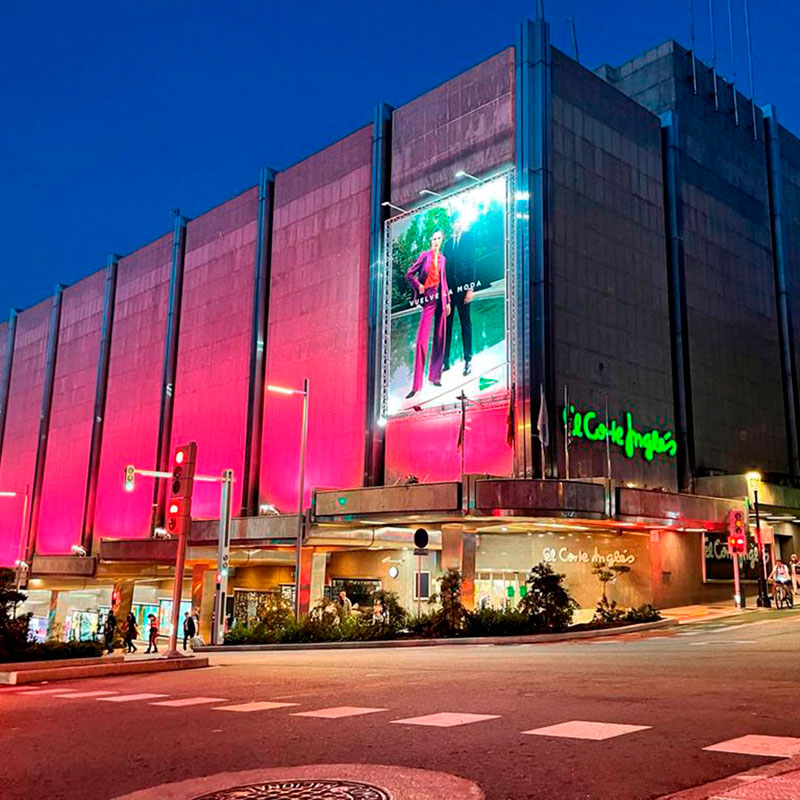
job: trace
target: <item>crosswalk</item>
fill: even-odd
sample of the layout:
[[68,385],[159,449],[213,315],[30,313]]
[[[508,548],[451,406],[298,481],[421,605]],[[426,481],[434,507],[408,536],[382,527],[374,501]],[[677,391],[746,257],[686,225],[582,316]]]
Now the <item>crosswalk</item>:
[[[71,700],[76,701],[116,703],[139,703],[162,709],[184,709],[188,711],[205,708],[214,712],[227,712],[235,714],[256,714],[282,711],[293,717],[323,720],[338,720],[364,716],[379,717],[383,714],[383,722],[398,726],[444,728],[486,724],[502,719],[501,714],[483,714],[459,711],[442,711],[416,716],[395,718],[398,710],[384,707],[342,705],[327,707],[302,709],[300,703],[277,700],[254,700],[243,702],[215,696],[198,696],[176,697],[163,693],[147,692],[127,693],[111,690],[40,686],[36,687],[21,686],[0,688],[0,695],[9,694],[28,702],[37,697],[48,703],[58,703]],[[599,742],[625,736],[632,736],[654,730],[653,726],[606,720],[577,720],[573,719],[519,731],[520,735]],[[800,755],[800,738],[759,734],[749,734],[702,747],[703,751],[773,758],[787,758]]]

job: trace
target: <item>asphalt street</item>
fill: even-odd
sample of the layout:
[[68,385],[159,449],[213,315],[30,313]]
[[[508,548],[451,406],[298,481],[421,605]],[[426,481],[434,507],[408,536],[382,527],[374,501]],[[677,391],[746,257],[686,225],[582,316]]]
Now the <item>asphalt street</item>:
[[0,688],[0,796],[6,800],[50,799],[103,800],[161,784],[224,772],[265,767],[343,763],[411,766],[448,773],[476,782],[489,798],[531,798],[553,800],[646,800],[724,777],[776,760],[765,756],[711,751],[704,748],[749,734],[800,738],[800,722],[796,708],[800,616],[783,611],[734,617],[720,621],[602,639],[553,644],[219,654],[212,658],[213,668],[195,671],[59,682],[25,690]]

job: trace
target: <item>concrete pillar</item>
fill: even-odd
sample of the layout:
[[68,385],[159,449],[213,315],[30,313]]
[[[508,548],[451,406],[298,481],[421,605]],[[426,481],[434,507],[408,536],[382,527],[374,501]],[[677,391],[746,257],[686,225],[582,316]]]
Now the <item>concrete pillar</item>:
[[[194,567],[192,574],[192,604],[199,609],[200,619],[200,627],[199,634],[207,644],[211,642],[212,621],[215,591],[216,569],[210,569]],[[200,585],[196,594],[195,590],[196,579]]]
[[112,609],[119,623],[123,622],[131,611],[133,602],[134,581],[117,581],[114,585],[112,595]]
[[475,593],[475,583],[477,535],[473,533],[465,533],[462,525],[442,525],[442,534],[441,569],[445,571],[451,568],[458,569],[462,576],[462,602],[465,607],[470,610],[474,607]]
[[59,620],[57,616],[59,593],[57,590],[51,590],[50,595],[50,602],[48,614],[47,636],[48,640],[55,637],[57,634],[57,626],[61,626],[63,629],[63,619]]
[[326,552],[317,552],[311,547],[304,547],[301,552],[300,575],[300,614],[307,614],[322,599],[324,592],[325,571],[327,559]]

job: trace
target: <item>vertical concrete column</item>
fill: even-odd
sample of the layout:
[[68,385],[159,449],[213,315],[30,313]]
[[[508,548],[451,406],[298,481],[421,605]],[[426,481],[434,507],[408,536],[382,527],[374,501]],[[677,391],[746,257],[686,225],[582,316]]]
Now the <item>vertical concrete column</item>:
[[124,581],[120,580],[115,582],[113,589],[112,597],[114,604],[112,609],[119,623],[123,623],[131,611],[133,603],[134,581]]
[[650,533],[649,553],[650,557],[650,599],[647,601],[653,603],[656,607],[660,607],[662,595],[662,561],[661,538],[661,531],[655,530]]
[[272,238],[274,211],[275,171],[265,167],[261,172],[259,186],[255,260],[253,311],[251,326],[251,340],[246,433],[243,474],[243,486],[241,516],[255,516],[258,512],[261,454],[266,366],[266,343],[269,309]]
[[3,444],[6,424],[7,409],[14,352],[18,312],[16,309],[12,309],[9,316],[7,331],[7,336],[5,346],[5,356],[3,372],[0,378],[0,458],[2,455]]
[[469,610],[474,609],[477,534],[465,532],[462,525],[442,525],[442,547],[440,561],[442,571],[452,569],[458,569],[462,576],[462,604]]
[[665,227],[667,238],[668,297],[669,305],[676,442],[678,446],[677,458],[678,486],[683,491],[690,491],[693,487],[695,464],[690,357],[685,277],[685,257],[683,239],[683,215],[680,173],[680,141],[677,113],[670,111],[661,116],[662,136],[662,154],[665,202]]
[[442,571],[446,571],[449,569],[462,569],[462,564],[463,526],[459,524],[443,525],[441,531],[442,545],[441,550],[440,563]]
[[[186,231],[188,219],[176,211],[173,239],[168,312],[161,385],[161,393],[156,467],[157,471],[167,471],[170,464],[170,455],[179,336],[186,241]],[[151,521],[151,530],[164,524],[167,483],[163,479],[155,478],[154,483],[153,510]]]
[[64,285],[58,284],[52,301],[42,395],[40,422],[33,480],[31,491],[30,511],[28,521],[26,554],[24,560],[29,563],[36,550],[36,544],[41,503],[42,486],[45,467],[52,406],[53,389],[57,358]]
[[327,558],[325,553],[316,552],[314,547],[304,547],[301,553],[299,590],[300,595],[300,614],[307,614],[322,598],[324,590],[325,571]]
[[199,591],[195,594],[195,573],[193,567],[192,582],[192,597],[194,606],[196,596],[199,595],[200,601],[198,607],[200,614],[200,635],[207,644],[211,642],[212,623],[214,608],[216,573],[214,569],[204,569],[201,576],[198,572],[197,579],[202,583]]
[[788,256],[783,205],[781,154],[780,149],[780,128],[775,107],[769,104],[764,110],[764,121],[772,245],[772,252],[782,373],[782,381],[789,467],[792,475],[800,475],[800,442],[798,430],[798,419],[800,415],[800,402],[798,397],[797,374],[794,346],[793,320],[791,310],[791,290],[789,278]]
[[103,314],[99,355],[97,369],[94,408],[85,496],[82,520],[81,544],[90,555],[93,550],[93,538],[99,468],[102,444],[110,354],[110,350],[116,294],[118,256],[109,256],[105,277]]
[[[544,390],[550,420],[555,420],[551,249],[553,188],[552,163],[552,67],[549,26],[541,14],[535,22],[526,21],[522,24],[516,55],[516,137],[517,141],[515,202],[513,210],[516,221],[516,335],[515,378],[517,430],[515,444],[515,473],[525,477],[541,476],[541,445],[535,436],[541,385]],[[546,459],[548,473],[555,476],[554,437],[550,438]]]
[[[205,564],[196,564],[192,566],[191,593],[191,598],[192,614],[197,613],[202,620],[202,611],[204,582],[205,574],[208,570]],[[201,636],[203,635],[199,630],[198,632]]]
[[55,590],[51,590],[50,595],[50,600],[48,613],[47,636],[48,641],[56,635],[56,627],[60,624],[57,613],[58,611],[59,591]]
[[382,403],[381,364],[383,352],[383,300],[385,289],[384,250],[384,228],[388,213],[383,203],[390,200],[392,114],[393,108],[383,102],[377,107],[373,124],[372,147],[370,248],[370,284],[368,318],[367,359],[367,397],[366,406],[364,486],[382,485],[384,477],[384,427],[380,424]]

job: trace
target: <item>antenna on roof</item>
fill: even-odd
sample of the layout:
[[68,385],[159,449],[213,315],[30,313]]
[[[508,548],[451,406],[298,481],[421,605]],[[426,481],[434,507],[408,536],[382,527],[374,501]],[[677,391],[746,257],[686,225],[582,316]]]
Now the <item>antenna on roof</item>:
[[575,55],[575,59],[578,64],[580,64],[578,42],[575,22],[574,17],[570,16],[568,19],[568,23],[569,23],[571,27],[572,37]]
[[734,38],[732,18],[731,0],[728,0],[727,6],[728,10],[729,36],[733,75],[732,76],[732,84],[735,124],[739,125],[738,103],[736,87],[736,62],[734,44]]
[[715,110],[719,112],[719,103],[717,79],[717,56],[715,30],[713,7],[714,0],[708,0],[709,15],[712,46],[712,67],[713,89],[715,105]]
[[696,47],[695,30],[694,5],[694,0],[689,0],[690,12],[690,35],[691,47],[692,69],[692,73],[693,91],[696,96],[698,92],[697,77],[696,56],[695,51]]
[[754,140],[758,140],[757,123],[753,70],[753,60],[751,32],[749,13],[749,5],[748,0],[744,0],[744,11],[746,28],[749,72],[749,77]]

